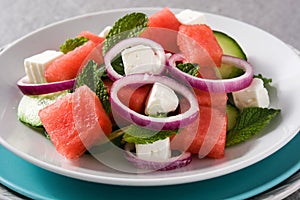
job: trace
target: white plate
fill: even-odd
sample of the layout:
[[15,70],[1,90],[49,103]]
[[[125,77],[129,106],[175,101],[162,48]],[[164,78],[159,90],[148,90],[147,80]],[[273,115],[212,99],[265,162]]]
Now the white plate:
[[[16,119],[16,108],[22,95],[16,85],[16,81],[25,74],[22,59],[47,49],[58,49],[59,45],[69,37],[73,37],[83,30],[88,30],[97,34],[108,25],[112,25],[115,20],[129,12],[139,11],[151,14],[159,9],[141,8],[138,9],[127,9],[104,12],[94,13],[63,21],[33,32],[17,41],[0,54],[1,71],[0,78],[0,103],[1,119],[0,124],[1,128],[0,139],[1,144],[22,158],[34,164],[51,171],[71,177],[94,182],[121,185],[168,185],[198,181],[212,178],[233,172],[253,164],[267,157],[282,147],[296,135],[299,130],[300,96],[297,92],[300,87],[300,61],[298,56],[285,44],[273,36],[257,28],[241,22],[228,18],[211,14],[206,14],[208,23],[213,29],[224,31],[237,40],[245,51],[249,60],[255,66],[255,71],[273,79],[273,85],[277,89],[271,92],[272,106],[283,110],[278,118],[259,135],[245,143],[226,149],[226,156],[222,159],[216,160],[210,159],[194,160],[190,165],[184,168],[172,171],[141,174],[122,172],[106,167],[87,154],[76,162],[71,162],[64,159],[57,153],[52,145],[45,137],[25,126]],[[123,162],[117,164],[123,165]]]

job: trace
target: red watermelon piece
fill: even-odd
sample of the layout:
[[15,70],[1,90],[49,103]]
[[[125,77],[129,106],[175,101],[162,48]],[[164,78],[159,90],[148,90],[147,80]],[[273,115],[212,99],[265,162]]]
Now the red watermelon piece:
[[152,85],[148,85],[148,84],[137,88],[132,86],[128,86],[124,87],[118,92],[118,96],[120,100],[123,104],[128,106],[128,107],[136,112],[141,113],[139,114],[144,114],[145,104],[146,101],[148,97],[148,95],[152,87]]
[[104,37],[101,37],[91,32],[87,31],[82,31],[78,36],[78,37],[82,36],[86,38],[87,38],[95,43],[96,47],[97,48],[99,52],[99,56],[98,56],[94,58],[93,59],[99,64],[100,64],[104,63],[104,59],[103,56],[104,58],[102,51],[103,53],[103,43],[105,39]]
[[194,88],[194,90],[196,97],[198,101],[199,106],[204,106],[221,109],[222,110],[226,109],[226,105],[227,101],[228,98],[226,93],[216,93],[208,92],[198,89]]
[[81,31],[83,32],[79,33],[78,37],[82,36],[86,38],[87,38],[92,41],[96,44],[98,44],[102,43],[105,39],[105,38],[99,36],[91,32],[87,31]]
[[90,60],[94,60],[96,63],[101,64],[103,61],[102,57],[102,53],[96,48],[98,46],[91,39],[84,44],[67,53],[55,60],[50,64],[46,70],[44,75],[47,82],[54,82],[72,79],[76,77],[80,69]]
[[165,7],[165,8],[155,13],[149,17],[148,27],[154,27],[170,29],[177,31],[179,30],[179,27],[181,24],[172,11],[167,7]]
[[213,158],[223,158],[225,151],[226,133],[227,117],[225,111],[205,106],[200,106],[199,118],[189,125],[181,130],[176,136],[172,138],[171,144],[171,148],[184,151],[188,151],[194,154],[198,154],[199,157],[205,157],[205,156]]
[[201,64],[199,66],[215,66],[219,67],[221,65],[221,61],[223,53],[223,51],[216,39],[211,28],[204,24],[198,24],[194,25],[180,25],[179,30],[177,41],[180,50],[186,58],[187,58],[188,62]]
[[[180,132],[176,136],[172,138],[171,147],[173,149],[177,149],[183,151],[189,151],[194,154],[197,154],[201,157],[207,156],[213,158],[223,158],[225,150],[226,135],[227,117],[226,113],[227,93],[211,93],[193,88],[198,102],[199,108],[199,114],[198,119],[191,124],[186,127],[182,128]],[[186,99],[180,99],[180,112],[184,112],[188,109],[189,105]]]
[[[195,96],[198,102],[198,106],[201,107],[209,107],[219,109],[224,111],[226,108],[226,106],[228,98],[226,93],[216,93],[208,92],[195,88],[193,88]],[[180,98],[180,111],[178,112],[182,113],[188,110],[189,108],[189,102],[184,98]]]
[[68,159],[74,159],[78,158],[89,148],[100,140],[105,140],[107,135],[112,132],[112,124],[103,107],[98,97],[85,85],[77,89],[74,93],[70,94],[65,97],[58,100],[54,103],[39,111],[39,116],[57,151]]
[[141,35],[141,37],[144,37],[152,40],[158,43],[168,52],[175,53],[179,53],[179,50],[177,44],[177,36],[179,28],[181,24],[178,20],[175,15],[169,8],[165,7],[165,8],[155,13],[149,17],[148,26],[148,27]]

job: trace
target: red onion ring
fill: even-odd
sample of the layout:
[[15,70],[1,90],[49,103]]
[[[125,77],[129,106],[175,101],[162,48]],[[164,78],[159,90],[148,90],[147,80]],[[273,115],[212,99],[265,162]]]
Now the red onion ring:
[[125,158],[130,162],[136,167],[142,169],[152,170],[161,171],[166,171],[184,167],[191,163],[192,159],[192,154],[189,152],[184,152],[178,156],[172,157],[167,160],[161,162],[157,161],[150,161],[138,158],[137,156],[130,151],[131,149],[127,143],[125,146]]
[[104,58],[104,61],[108,76],[113,81],[117,80],[123,77],[123,76],[117,73],[113,68],[111,64],[111,61],[123,50],[127,48],[132,47],[137,45],[141,45],[150,46],[154,51],[161,61],[161,70],[156,74],[162,74],[165,70],[166,59],[164,50],[161,45],[151,40],[145,38],[141,38],[135,37],[137,38],[131,38],[123,40],[118,43],[109,50],[106,54]]
[[231,64],[244,70],[246,72],[242,75],[231,79],[220,79],[216,80],[210,79],[206,79],[193,76],[183,72],[176,67],[176,62],[180,62],[186,59],[180,54],[174,54],[169,58],[168,63],[168,67],[169,73],[173,76],[177,78],[182,78],[186,80],[190,83],[192,87],[211,92],[225,92],[227,93],[237,91],[248,87],[251,83],[253,76],[254,71],[252,66],[247,61],[231,56],[223,55],[222,59],[222,63],[227,64]]
[[[168,77],[150,74],[133,74],[124,77],[114,82],[111,89],[110,98],[111,103],[112,111],[121,116],[128,121],[143,127],[155,130],[174,130],[186,126],[196,120],[199,112],[199,109],[196,97],[188,88],[181,84],[177,81]],[[118,97],[118,91],[127,85],[134,84],[152,84],[156,82],[161,83],[169,87],[187,99],[190,105],[190,107],[186,112],[173,116],[161,118],[152,117],[140,114],[132,110],[127,106],[122,103]]]
[[73,88],[75,83],[75,79],[68,80],[57,82],[45,83],[39,84],[35,84],[29,83],[28,77],[27,76],[23,76],[17,83],[17,85],[24,95],[38,95],[51,93],[71,89]]

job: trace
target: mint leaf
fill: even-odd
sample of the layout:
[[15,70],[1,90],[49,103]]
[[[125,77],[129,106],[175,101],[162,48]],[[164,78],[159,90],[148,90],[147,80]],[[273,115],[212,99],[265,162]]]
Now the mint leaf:
[[186,73],[196,77],[198,76],[199,65],[190,63],[179,63],[177,66],[177,68]]
[[109,99],[109,95],[107,87],[105,86],[103,81],[100,78],[97,84],[96,90],[95,92],[98,97],[100,100],[103,106],[103,107],[107,114],[110,114],[111,112],[111,105]]
[[226,144],[227,147],[230,146],[243,142],[247,140],[253,136],[257,134],[281,111],[278,109],[273,109],[254,107],[250,107],[248,108],[244,108],[235,125],[233,129],[232,129],[227,133]]
[[83,37],[77,37],[75,38],[69,39],[63,43],[60,47],[60,51],[64,53],[65,54],[75,49],[75,48],[80,46],[87,42],[90,39]]
[[270,87],[270,82],[271,84],[272,80],[271,78],[267,78],[262,75],[263,74],[257,74],[259,75],[254,75],[254,78],[259,78],[263,80],[264,86],[265,88]]
[[130,143],[141,144],[146,144],[155,142],[155,141],[164,139],[173,135],[177,133],[177,131],[166,130],[158,131],[148,129],[138,126],[134,125],[130,125],[126,130],[126,132],[123,137],[123,140]]
[[99,72],[98,69],[97,63],[96,63],[92,60],[90,60],[83,68],[80,74],[76,77],[76,81],[75,88],[77,88],[83,85],[87,85],[91,90],[95,92],[98,82],[101,77]]
[[123,59],[122,61],[122,56],[120,55],[114,59],[113,60],[111,63],[111,64],[113,68],[117,73],[121,75],[125,75],[124,68]]
[[82,70],[82,71],[76,78],[75,88],[77,88],[83,85],[87,85],[92,91],[94,91],[100,100],[107,114],[109,114],[111,110],[111,108],[109,100],[109,95],[108,90],[101,78],[106,76],[105,70],[105,66],[98,67],[96,63],[92,60],[90,60]]
[[115,23],[109,32],[106,37],[106,40],[104,41],[103,52],[104,56],[106,52],[117,43],[122,40],[127,38],[136,37],[146,28],[148,23],[148,16],[142,13],[132,13],[126,15],[115,22]]

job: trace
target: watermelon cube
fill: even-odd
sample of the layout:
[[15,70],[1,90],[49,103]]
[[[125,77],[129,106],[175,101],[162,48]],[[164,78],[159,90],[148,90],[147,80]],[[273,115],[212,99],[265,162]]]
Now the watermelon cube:
[[78,88],[74,93],[70,94],[63,98],[59,99],[54,103],[39,111],[39,116],[41,121],[57,151],[68,159],[77,159],[88,149],[101,140],[106,140],[108,135],[112,130],[112,124],[103,107],[99,99],[94,92],[84,85]]

